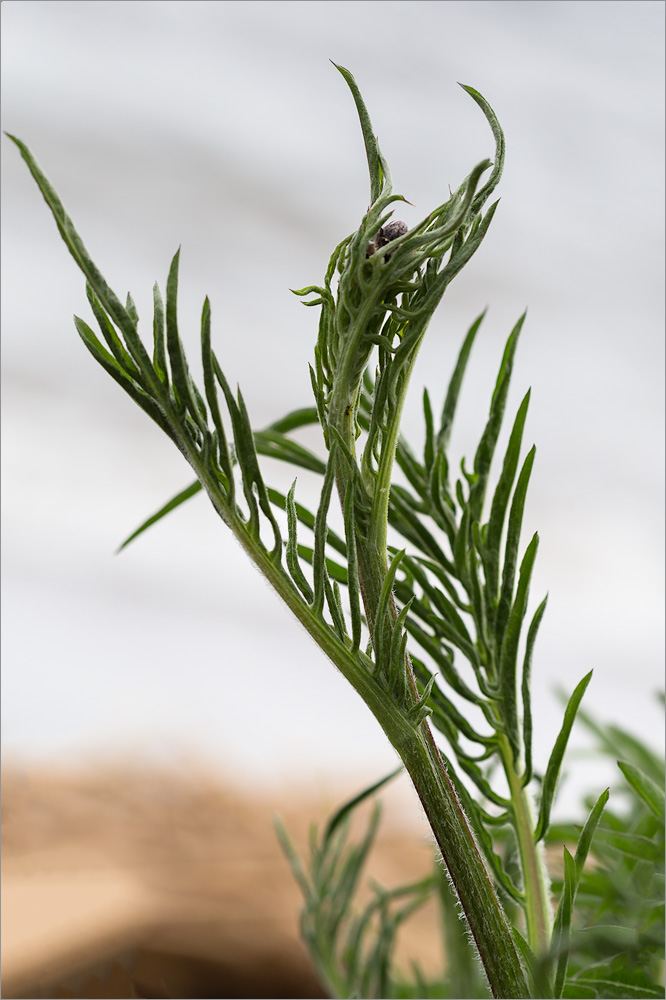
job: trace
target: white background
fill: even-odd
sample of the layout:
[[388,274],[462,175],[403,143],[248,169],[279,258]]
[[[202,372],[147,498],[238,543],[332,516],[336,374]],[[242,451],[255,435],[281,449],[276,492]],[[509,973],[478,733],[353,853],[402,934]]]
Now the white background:
[[[483,115],[455,81],[472,84],[489,99],[504,126],[509,147],[499,209],[482,249],[448,292],[423,347],[406,416],[407,437],[421,442],[420,394],[426,382],[438,407],[464,330],[486,305],[490,310],[476,344],[453,440],[453,456],[474,455],[506,336],[526,305],[529,311],[514,375],[509,414],[532,385],[525,445],[538,444],[522,544],[538,527],[541,537],[531,605],[551,592],[534,662],[537,763],[543,768],[562,717],[553,689],[571,689],[591,667],[596,672],[585,702],[601,720],[617,721],[659,747],[663,722],[654,694],[662,686],[663,528],[663,4],[659,2],[140,2],[5,1],[2,5],[2,127],[26,141],[58,191],[97,263],[121,297],[131,288],[148,335],[152,282],[164,284],[171,255],[181,244],[180,316],[183,340],[195,357],[202,297],[211,295],[215,347],[231,383],[241,383],[255,427],[311,401],[307,370],[316,333],[317,312],[305,309],[288,290],[320,281],[333,246],[356,226],[367,205],[369,180],[352,97],[328,58],[351,68],[361,86],[398,190],[417,206],[399,213],[412,225],[441,201],[494,145]],[[113,550],[134,527],[192,479],[175,449],[91,359],[75,334],[72,312],[90,319],[83,283],[16,149],[3,138],[3,707],[5,759],[84,765],[116,757],[183,768],[199,761],[250,787],[346,785],[377,777],[392,765],[393,755],[371,716],[260,579],[202,497],[192,500],[118,557]],[[576,761],[568,790],[593,788],[606,777]],[[284,486],[288,473],[268,464],[268,480]],[[306,500],[313,486],[300,476]]]

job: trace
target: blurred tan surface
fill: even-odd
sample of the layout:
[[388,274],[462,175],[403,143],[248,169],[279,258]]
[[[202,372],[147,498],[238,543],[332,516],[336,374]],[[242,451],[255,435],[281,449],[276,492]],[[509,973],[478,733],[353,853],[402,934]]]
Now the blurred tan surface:
[[[2,996],[6,998],[89,997],[323,997],[299,938],[298,921],[301,898],[275,836],[271,818],[279,812],[300,851],[304,851],[310,821],[323,821],[331,807],[304,801],[251,800],[203,775],[185,778],[164,774],[118,770],[79,776],[13,768],[3,775],[2,802]],[[365,875],[390,888],[429,873],[433,852],[423,836],[395,830],[387,815]],[[416,914],[403,931],[399,954],[403,961],[416,958],[426,971],[439,972],[437,918],[425,909]],[[334,803],[357,790],[348,788]]]

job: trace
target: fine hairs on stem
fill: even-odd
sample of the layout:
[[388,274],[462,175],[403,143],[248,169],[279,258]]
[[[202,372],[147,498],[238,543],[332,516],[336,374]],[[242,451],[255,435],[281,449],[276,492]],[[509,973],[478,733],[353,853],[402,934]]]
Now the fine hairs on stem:
[[[323,986],[335,997],[533,997],[660,996],[656,910],[658,851],[664,836],[660,762],[626,732],[597,729],[604,751],[623,755],[622,774],[632,801],[631,819],[605,811],[609,790],[589,802],[584,823],[557,831],[550,820],[566,746],[591,674],[587,673],[566,701],[560,730],[544,770],[535,767],[532,750],[531,678],[534,649],[547,598],[528,613],[530,584],[539,541],[537,533],[523,546],[520,531],[536,449],[522,449],[530,396],[527,390],[514,416],[492,493],[490,475],[505,414],[515,354],[526,317],[519,317],[506,342],[485,423],[471,466],[454,462],[448,449],[459,396],[482,314],[469,326],[438,409],[424,391],[425,445],[418,455],[401,435],[400,421],[413,367],[431,319],[448,286],[480,248],[498,206],[491,199],[503,173],[505,142],[497,117],[484,97],[470,86],[462,87],[489,122],[494,155],[473,167],[454,192],[411,230],[392,214],[400,202],[356,80],[340,65],[359,117],[370,177],[370,205],[358,228],[335,247],[322,283],[295,291],[305,305],[320,310],[310,373],[315,405],[294,410],[262,431],[254,431],[241,392],[234,394],[213,348],[210,300],[205,299],[201,317],[202,382],[195,384],[181,343],[177,311],[180,251],[172,259],[164,294],[154,285],[152,345],[139,338],[137,310],[129,293],[124,302],[108,286],[52,187],[25,144],[12,135],[85,279],[96,330],[76,316],[76,330],[94,358],[173,442],[196,478],[128,537],[121,549],[172,510],[202,490],[248,556],[376,717],[397,755],[399,768],[347,802],[332,816],[321,835],[313,830],[308,864],[300,860],[281,822],[276,830],[304,896],[302,931]],[[358,910],[353,899],[380,820],[376,805],[361,842],[350,842],[350,820],[357,808],[400,771],[407,771],[428,819],[444,870],[396,890],[374,886],[371,901]],[[441,907],[447,973],[441,983],[428,983],[416,962],[410,977],[396,970],[392,957],[396,933],[409,914],[434,895]],[[321,475],[319,507],[311,512],[296,500],[296,481],[285,495],[268,485],[263,478],[259,456],[268,456]],[[292,433],[311,423],[321,428],[321,455],[302,446]],[[563,868],[550,883],[543,847],[554,842],[563,847]],[[328,513],[339,501],[345,532],[335,533]],[[585,864],[596,832],[594,877]],[[604,931],[603,907],[613,915],[613,934]],[[388,526],[401,540],[399,548],[388,543]]]

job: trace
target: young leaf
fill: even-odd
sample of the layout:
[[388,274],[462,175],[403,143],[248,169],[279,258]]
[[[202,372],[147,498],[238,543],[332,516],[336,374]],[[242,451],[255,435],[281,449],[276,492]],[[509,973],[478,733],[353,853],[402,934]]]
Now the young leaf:
[[[235,486],[233,474],[233,463],[227,442],[227,438],[220,411],[215,380],[216,368],[221,371],[212,350],[211,337],[211,312],[208,297],[206,297],[202,310],[201,331],[201,350],[205,392],[217,438],[217,455],[213,457],[226,478],[225,487],[226,494],[230,507],[235,504]],[[164,353],[162,347],[159,353]]]
[[361,792],[354,796],[337,809],[335,813],[331,816],[327,823],[322,840],[323,847],[326,847],[330,842],[334,833],[345,819],[349,815],[364,801],[375,793],[381,788],[403,771],[402,765],[393,771]]
[[514,761],[519,757],[520,745],[517,702],[516,670],[518,647],[523,621],[526,612],[531,576],[538,546],[538,535],[535,533],[526,551],[520,568],[519,579],[515,600],[510,613],[502,645],[499,667],[499,683],[502,705],[502,717],[508,738],[513,751]]
[[551,754],[543,780],[541,801],[538,821],[534,839],[536,843],[544,837],[548,829],[550,817],[550,812],[557,788],[561,766],[571,730],[575,719],[579,704],[592,677],[593,671],[590,671],[579,683],[572,694],[565,711],[563,723]]
[[534,446],[525,458],[516,486],[509,515],[500,595],[495,618],[495,642],[498,655],[502,647],[506,627],[513,598],[514,581],[519,549],[525,499],[536,451]]
[[70,253],[91,286],[103,308],[122,332],[129,351],[146,382],[146,387],[159,396],[161,384],[153,368],[149,357],[136,331],[136,325],[116,295],[107,284],[101,273],[92,260],[57,194],[37,164],[27,146],[15,136],[6,133],[18,148],[52,213],[60,234]]
[[545,611],[548,598],[546,596],[537,609],[534,615],[528,631],[526,642],[522,676],[521,689],[523,712],[523,737],[524,767],[523,782],[526,786],[531,780],[532,776],[532,722],[531,699],[531,667],[533,651],[539,627]]
[[502,423],[511,377],[515,352],[525,317],[523,313],[509,336],[502,360],[492,400],[489,417],[474,459],[474,472],[477,478],[470,491],[469,505],[471,522],[480,520],[491,464]]
[[558,915],[557,936],[553,941],[558,955],[554,988],[554,998],[561,998],[566,975],[568,963],[569,941],[576,888],[576,863],[565,845],[564,849],[564,882]]
[[469,94],[482,110],[491,128],[496,145],[493,170],[487,182],[477,195],[474,202],[473,210],[477,213],[489,196],[495,189],[502,175],[505,156],[505,137],[496,115],[486,99],[475,89],[469,85],[459,84]]
[[328,533],[327,517],[335,475],[335,467],[337,459],[337,448],[334,442],[329,455],[329,460],[322,487],[319,506],[314,526],[315,541],[313,559],[314,589],[314,596],[313,609],[320,614],[323,608],[327,578],[325,555],[326,538]]
[[331,60],[348,84],[356,106],[361,126],[370,176],[371,192],[370,201],[372,205],[377,201],[390,180],[386,175],[387,167],[381,154],[371,120],[357,84],[352,74],[345,68],[335,63]]
[[557,959],[555,986],[555,997],[561,997],[568,967],[570,933],[573,911],[576,895],[590,847],[604,808],[609,798],[609,792],[607,788],[600,796],[591,812],[579,837],[574,859],[564,846],[565,870],[562,894],[554,924],[552,938],[552,950]]
[[206,431],[206,414],[201,412],[195,395],[193,391],[192,381],[178,331],[177,312],[178,276],[180,248],[173,257],[167,280],[166,293],[166,340],[170,363],[173,383],[181,402],[185,406],[193,420],[202,430]]
[[453,374],[450,380],[441,416],[440,425],[437,437],[437,449],[443,452],[447,451],[459,395],[470,354],[477,332],[486,314],[485,310],[477,318],[469,329],[465,338],[457,359]]
[[297,529],[297,517],[294,499],[296,480],[294,480],[286,499],[286,505],[288,521],[287,563],[291,576],[308,603],[312,602],[314,595],[309,583],[302,572],[298,556]]
[[167,514],[198,493],[202,490],[202,484],[197,480],[180,492],[162,507],[153,515],[147,519],[129,536],[125,540],[117,550],[117,554],[121,551],[131,542],[156,522],[160,520]]
[[153,287],[153,342],[154,346],[153,363],[156,373],[165,386],[168,387],[168,373],[166,357],[165,320],[164,305],[158,284],[156,282]]
[[138,406],[144,410],[170,439],[177,443],[175,432],[166,418],[162,409],[132,378],[126,374],[110,353],[105,350],[89,326],[80,317],[74,316],[75,326],[84,344],[93,357],[133,400]]
[[517,468],[530,395],[529,390],[523,400],[516,416],[505,455],[502,471],[493,497],[483,553],[486,579],[487,599],[489,606],[493,608],[498,596],[499,576],[499,554],[507,507]]

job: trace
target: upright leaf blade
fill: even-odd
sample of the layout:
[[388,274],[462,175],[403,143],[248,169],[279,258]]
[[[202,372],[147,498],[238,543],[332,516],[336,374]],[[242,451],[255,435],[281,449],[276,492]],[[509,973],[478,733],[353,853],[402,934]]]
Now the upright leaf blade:
[[538,821],[535,836],[536,843],[542,839],[547,832],[549,824],[551,807],[554,800],[563,758],[579,705],[594,671],[590,671],[579,683],[572,694],[566,708],[563,722],[548,763],[542,786],[542,794]]
[[117,550],[117,554],[125,548],[135,539],[150,527],[190,498],[203,490],[199,480],[196,480],[164,505],[154,514],[148,518],[133,532],[124,541]]
[[437,438],[437,445],[444,453],[448,448],[460,391],[474,341],[486,314],[485,310],[476,318],[470,327],[464,340],[446,393]]
[[388,180],[386,173],[386,165],[381,154],[369,114],[357,84],[350,71],[330,60],[346,81],[352,94],[359,116],[370,176],[371,194],[370,201],[373,205],[380,197]]
[[653,815],[663,823],[665,810],[665,797],[664,788],[658,785],[646,774],[633,764],[623,761],[618,761],[618,766],[629,783],[644,802]]

